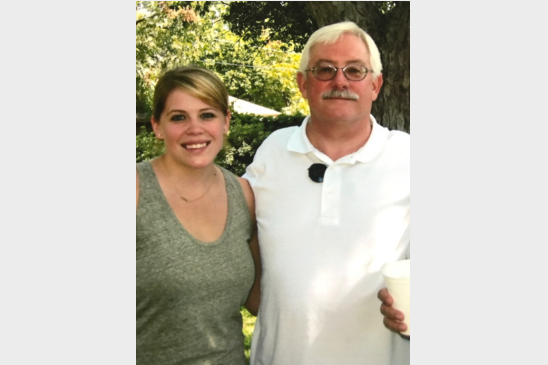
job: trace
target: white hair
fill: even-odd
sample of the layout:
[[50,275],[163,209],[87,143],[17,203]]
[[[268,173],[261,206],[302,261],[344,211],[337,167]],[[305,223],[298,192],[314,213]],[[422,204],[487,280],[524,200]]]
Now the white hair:
[[313,46],[318,43],[332,44],[339,40],[344,34],[352,34],[360,38],[366,46],[370,55],[370,66],[373,71],[373,79],[376,79],[382,73],[382,65],[378,48],[372,38],[362,29],[352,22],[346,21],[325,26],[319,29],[312,34],[304,48],[302,53],[299,72],[301,72],[306,78],[306,74],[305,70],[308,69],[308,64],[310,57],[310,53]]

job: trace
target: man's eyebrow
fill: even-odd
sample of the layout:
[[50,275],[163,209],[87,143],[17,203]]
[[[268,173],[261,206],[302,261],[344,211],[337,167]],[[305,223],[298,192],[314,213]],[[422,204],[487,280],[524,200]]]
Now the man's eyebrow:
[[333,60],[325,59],[319,59],[316,63],[326,62],[327,63],[334,63],[334,61]]
[[[348,64],[352,64],[356,63],[361,64],[365,64],[365,62],[363,60],[359,59],[355,59],[353,60],[349,60],[345,61],[347,65]],[[336,61],[327,59],[320,59],[315,63],[321,63],[323,62],[332,64],[336,63]]]

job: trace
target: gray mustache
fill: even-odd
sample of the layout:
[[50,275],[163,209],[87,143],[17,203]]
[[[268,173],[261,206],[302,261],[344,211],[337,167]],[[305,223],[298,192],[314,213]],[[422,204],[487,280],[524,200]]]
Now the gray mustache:
[[322,94],[322,99],[339,98],[343,98],[351,100],[359,100],[359,95],[356,94],[348,90],[332,90]]

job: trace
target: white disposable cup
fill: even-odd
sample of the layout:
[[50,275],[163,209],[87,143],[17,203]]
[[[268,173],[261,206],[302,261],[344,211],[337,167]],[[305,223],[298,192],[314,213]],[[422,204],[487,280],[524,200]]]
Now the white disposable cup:
[[401,334],[410,335],[410,260],[401,260],[403,261],[389,262],[384,265],[381,270],[389,293],[393,299],[393,307],[404,314],[404,322],[407,326],[407,330]]

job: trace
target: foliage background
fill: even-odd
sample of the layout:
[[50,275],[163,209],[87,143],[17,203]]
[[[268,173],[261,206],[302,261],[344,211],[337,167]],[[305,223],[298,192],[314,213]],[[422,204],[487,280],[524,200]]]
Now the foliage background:
[[220,2],[156,2],[136,1],[136,113],[150,117],[151,111],[153,89],[160,75],[170,69],[183,65],[194,64],[205,67],[215,72],[224,82],[230,95],[257,104],[289,114],[308,114],[308,106],[300,94],[295,78],[301,55],[294,52],[294,44],[272,39],[266,30],[252,40],[248,41],[230,31],[228,24],[223,19],[230,7]]

